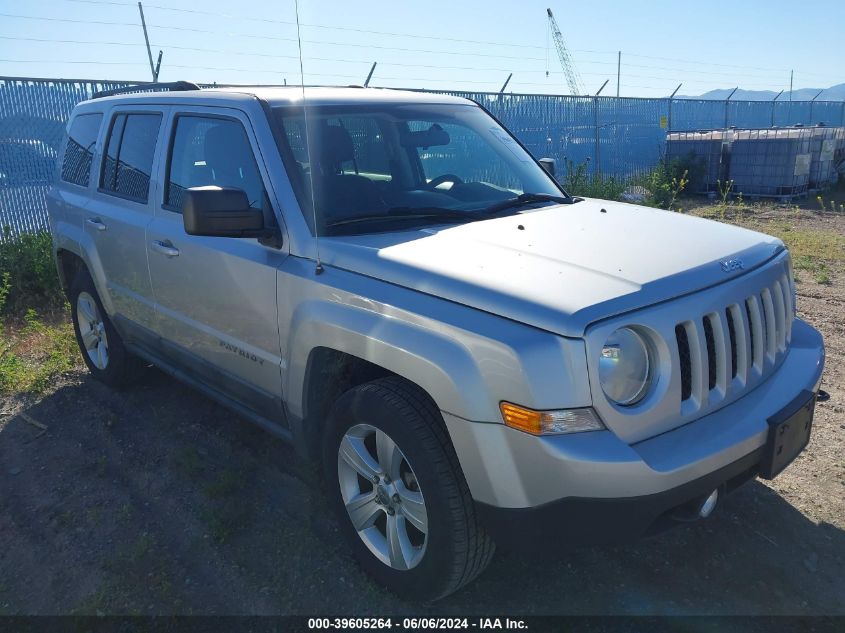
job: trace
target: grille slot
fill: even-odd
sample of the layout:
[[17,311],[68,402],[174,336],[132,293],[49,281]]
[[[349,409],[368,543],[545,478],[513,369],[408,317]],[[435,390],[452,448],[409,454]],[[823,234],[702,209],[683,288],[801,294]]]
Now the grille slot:
[[769,358],[773,359],[775,355],[777,347],[777,325],[773,300],[771,291],[767,288],[761,292],[766,335],[766,353]]
[[774,290],[773,295],[775,316],[776,328],[776,338],[777,348],[782,351],[785,347],[785,339],[786,329],[785,325],[787,317],[783,288],[780,281],[776,281],[774,285]]
[[736,378],[737,374],[737,350],[736,327],[734,322],[733,313],[730,307],[725,309],[725,314],[728,327],[730,353],[731,375],[731,379]]
[[682,323],[675,326],[675,332],[679,355],[681,382],[681,401],[687,400],[691,397],[692,385],[692,374],[690,350],[689,342],[686,329]]
[[715,387],[717,376],[717,367],[716,348],[712,322],[709,315],[702,319],[705,337],[707,354],[708,372],[708,389],[711,390]]
[[752,365],[756,363],[757,354],[757,350],[760,344],[756,330],[754,317],[752,316],[751,299],[745,300],[745,309],[749,327],[749,337],[751,352],[751,356],[749,359],[749,370]]

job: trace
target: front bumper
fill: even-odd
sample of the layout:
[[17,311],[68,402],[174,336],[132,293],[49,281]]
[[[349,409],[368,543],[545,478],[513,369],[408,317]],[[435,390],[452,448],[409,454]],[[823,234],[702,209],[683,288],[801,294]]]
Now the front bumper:
[[482,525],[499,545],[521,550],[545,549],[549,544],[558,543],[565,546],[625,543],[659,532],[691,516],[695,507],[716,488],[721,496],[756,476],[763,449],[759,449],[734,462],[705,476],[665,491],[649,495],[619,498],[566,498],[534,508],[499,508],[481,503],[475,503]]
[[778,371],[741,399],[705,417],[655,437],[629,445],[610,431],[538,437],[497,424],[474,423],[443,414],[466,479],[483,518],[492,526],[499,516],[521,531],[524,525],[511,522],[530,510],[544,529],[559,536],[565,528],[575,541],[594,542],[625,540],[620,534],[604,535],[599,524],[611,521],[635,538],[648,531],[663,513],[722,485],[732,486],[755,475],[768,430],[767,418],[787,407],[799,391],[818,391],[824,364],[824,350],[821,335],[808,324],[795,319],[790,351]]

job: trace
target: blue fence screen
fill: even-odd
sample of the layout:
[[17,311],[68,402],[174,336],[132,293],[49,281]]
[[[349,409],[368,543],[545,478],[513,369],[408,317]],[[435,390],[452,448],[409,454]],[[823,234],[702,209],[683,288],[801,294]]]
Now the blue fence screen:
[[[538,157],[554,157],[563,170],[569,161],[576,165],[587,164],[589,172],[629,179],[652,169],[664,155],[667,131],[688,131],[729,127],[756,128],[809,124],[845,125],[845,102],[731,101],[597,97],[442,91],[476,101],[496,116]],[[75,104],[90,97],[96,91],[127,86],[126,82],[80,80],[0,78],[0,237],[48,228],[45,199],[67,120]]]

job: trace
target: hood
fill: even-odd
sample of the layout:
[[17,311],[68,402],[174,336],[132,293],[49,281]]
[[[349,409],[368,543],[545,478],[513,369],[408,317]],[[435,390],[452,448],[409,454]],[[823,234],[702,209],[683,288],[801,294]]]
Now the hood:
[[[589,199],[570,205],[555,205],[527,211],[521,214],[460,225],[372,235],[325,238],[320,241],[324,263],[463,304],[565,336],[580,337],[593,321],[654,304],[729,280],[765,262],[784,248],[777,238],[718,222],[636,205]],[[741,268],[736,262],[723,266],[725,260],[740,260]]]

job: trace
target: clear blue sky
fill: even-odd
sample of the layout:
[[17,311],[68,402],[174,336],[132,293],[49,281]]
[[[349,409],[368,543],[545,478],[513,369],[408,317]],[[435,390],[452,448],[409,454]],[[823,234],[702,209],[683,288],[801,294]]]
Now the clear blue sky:
[[[616,94],[616,50],[622,50],[622,96],[665,96],[683,81],[682,94],[699,94],[711,89],[738,86],[752,90],[789,88],[789,69],[795,69],[795,88],[828,86],[845,82],[845,40],[840,31],[845,22],[845,0],[820,0],[802,3],[782,0],[711,0],[696,3],[665,0],[604,0],[600,2],[533,0],[479,2],[454,0],[401,1],[299,0],[306,83],[343,84],[363,82],[373,60],[379,62],[371,84],[381,86],[498,91],[510,71],[514,73],[508,91],[568,93],[548,28],[545,7],[553,8],[587,92],[595,92],[606,78],[611,80],[604,94]],[[186,79],[205,83],[300,83],[294,0],[152,0],[143,3],[154,53],[165,51],[160,80]],[[15,76],[149,80],[150,72],[136,3],[130,0],[0,0],[0,75]],[[29,16],[51,20],[10,17]]]

